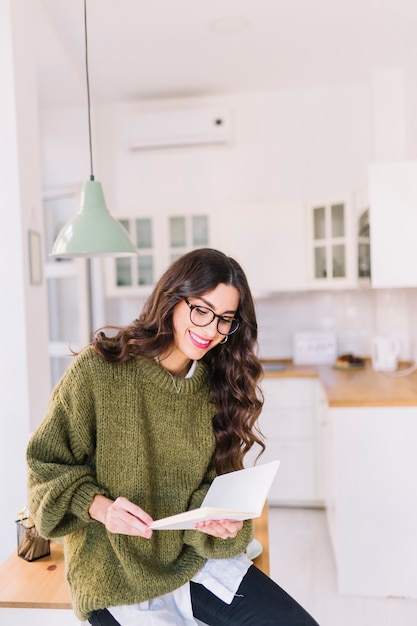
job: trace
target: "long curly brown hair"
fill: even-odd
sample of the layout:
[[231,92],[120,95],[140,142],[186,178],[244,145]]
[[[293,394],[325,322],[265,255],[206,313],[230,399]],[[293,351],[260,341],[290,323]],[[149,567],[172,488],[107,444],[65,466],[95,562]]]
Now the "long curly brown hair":
[[257,426],[257,421],[263,405],[263,398],[258,382],[262,374],[262,366],[255,352],[257,345],[257,324],[254,303],[244,271],[235,260],[216,250],[204,248],[192,251],[179,258],[165,271],[147,300],[139,317],[128,326],[112,327],[116,334],[110,337],[102,329],[96,333],[91,342],[96,351],[108,362],[125,362],[137,356],[153,359],[168,351],[173,341],[173,311],[178,303],[190,297],[202,296],[222,284],[234,286],[239,291],[239,303],[236,316],[240,322],[238,330],[228,337],[227,343],[217,346],[205,354],[203,360],[209,368],[210,393],[217,410],[213,418],[213,430],[216,441],[215,463],[217,472],[222,473],[242,468],[244,456],[256,442],[263,452],[264,447],[262,435]]

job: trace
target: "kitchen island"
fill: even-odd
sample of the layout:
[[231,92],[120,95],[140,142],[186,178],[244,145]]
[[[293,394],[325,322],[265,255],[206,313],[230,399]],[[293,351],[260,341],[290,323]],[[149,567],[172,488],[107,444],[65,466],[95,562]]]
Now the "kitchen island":
[[[316,463],[321,467],[324,501],[337,569],[339,591],[350,595],[417,598],[417,542],[415,536],[417,525],[417,371],[403,377],[394,373],[375,372],[368,360],[363,369],[350,370],[338,370],[330,366],[296,366],[287,361],[285,371],[267,371],[265,381],[289,379],[315,379],[323,400],[316,413]],[[407,371],[407,364],[401,364],[399,370]]]

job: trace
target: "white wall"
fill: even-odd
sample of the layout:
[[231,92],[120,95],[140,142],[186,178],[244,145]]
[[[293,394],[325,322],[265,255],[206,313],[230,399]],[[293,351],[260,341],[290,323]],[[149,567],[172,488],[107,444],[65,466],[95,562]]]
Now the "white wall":
[[2,503],[0,521],[0,562],[16,547],[16,533],[15,526],[16,512],[26,504],[26,473],[25,450],[31,426],[38,423],[44,413],[49,392],[49,366],[47,350],[47,308],[45,284],[31,286],[29,277],[28,230],[34,230],[43,237],[43,220],[41,202],[39,135],[33,55],[28,54],[32,35],[31,24],[33,6],[30,0],[0,0],[0,187],[2,195],[2,209],[0,213],[0,226],[3,237],[0,249],[0,268],[1,290],[0,324],[2,331],[0,370],[1,411],[0,416],[0,482]]
[[[128,103],[98,107],[93,111],[96,177],[103,183],[108,205],[116,212],[157,210],[161,207],[176,207],[260,201],[302,199],[354,190],[366,170],[370,155],[369,88],[366,84],[333,89],[309,89],[207,98],[196,98],[183,101],[148,102],[144,104]],[[135,113],[140,110],[182,106],[197,107],[217,102],[231,110],[234,120],[234,140],[230,146],[185,148],[131,153],[128,143],[134,139]],[[43,111],[42,122],[44,181],[46,185],[69,184],[89,176],[85,121],[80,110]]]
[[[365,171],[370,152],[369,111],[369,89],[365,84],[334,89],[311,89],[236,95],[227,97],[190,99],[185,103],[188,107],[219,103],[231,111],[234,122],[234,139],[231,146],[186,148],[131,153],[128,144],[135,138],[134,127],[135,112],[143,109],[145,105],[125,104],[100,108],[97,127],[97,140],[100,144],[99,166],[106,183],[113,181],[111,203],[116,211],[137,210],[162,207],[176,207],[219,204],[302,199],[353,190]],[[162,103],[146,103],[146,108],[181,106],[181,100]]]

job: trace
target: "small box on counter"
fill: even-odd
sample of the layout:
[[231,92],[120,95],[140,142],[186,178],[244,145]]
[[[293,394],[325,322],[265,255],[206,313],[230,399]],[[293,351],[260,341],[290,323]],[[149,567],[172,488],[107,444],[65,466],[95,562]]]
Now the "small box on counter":
[[337,356],[337,339],[335,333],[324,331],[302,331],[294,333],[293,338],[293,361],[295,365],[333,364]]

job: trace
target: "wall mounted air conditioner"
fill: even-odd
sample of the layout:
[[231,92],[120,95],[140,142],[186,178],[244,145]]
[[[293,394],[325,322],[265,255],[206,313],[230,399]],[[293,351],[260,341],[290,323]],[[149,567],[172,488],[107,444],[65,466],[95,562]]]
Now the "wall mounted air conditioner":
[[130,148],[134,151],[142,150],[216,144],[226,144],[230,142],[232,127],[230,112],[220,108],[197,108],[193,109],[177,109],[145,112],[135,115],[131,120],[130,129],[131,135]]

